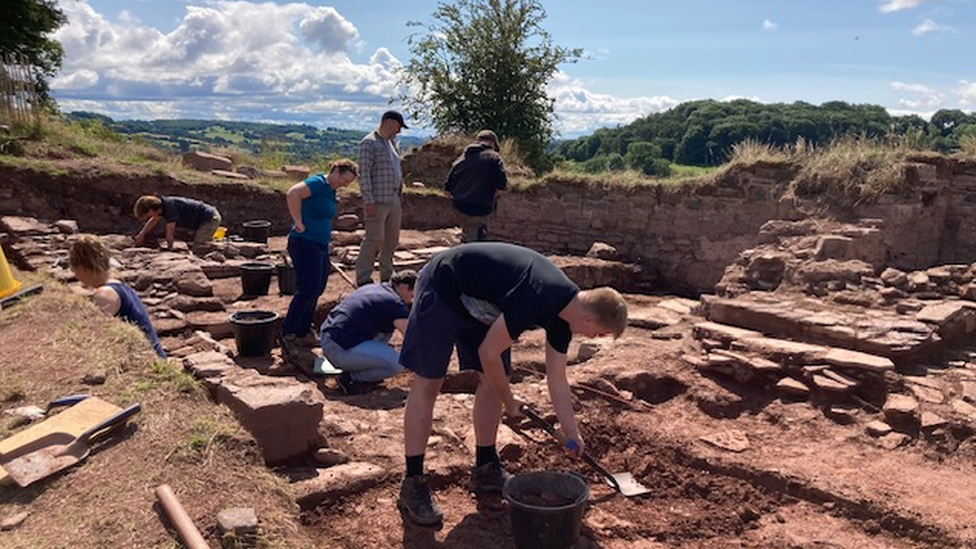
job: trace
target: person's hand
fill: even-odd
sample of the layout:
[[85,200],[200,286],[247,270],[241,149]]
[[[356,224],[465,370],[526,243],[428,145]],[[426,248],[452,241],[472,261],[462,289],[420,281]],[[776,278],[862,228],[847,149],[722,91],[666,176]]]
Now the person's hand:
[[581,437],[578,433],[576,436],[571,438],[567,436],[565,446],[566,450],[577,458],[583,455],[585,448],[585,444]]
[[514,397],[505,407],[505,416],[510,420],[517,423],[523,418],[525,417],[521,410],[523,403]]
[[303,233],[305,232],[305,228],[304,224],[300,221],[294,223],[294,231],[297,233]]

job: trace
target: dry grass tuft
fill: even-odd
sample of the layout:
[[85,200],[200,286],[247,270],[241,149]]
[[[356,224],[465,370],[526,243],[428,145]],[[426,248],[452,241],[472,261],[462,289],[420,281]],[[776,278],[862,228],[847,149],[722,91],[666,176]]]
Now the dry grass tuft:
[[960,150],[959,155],[965,159],[976,160],[976,135],[965,135],[960,140]]
[[[154,487],[164,483],[171,486],[196,524],[205,535],[213,530],[216,513],[227,507],[254,507],[261,520],[260,536],[244,545],[242,540],[224,539],[223,547],[256,547],[268,549],[309,548],[314,546],[300,526],[294,499],[287,484],[267,470],[252,437],[240,427],[229,410],[210,401],[208,393],[175,362],[157,361],[142,333],[118,320],[105,317],[84,297],[73,294],[55,280],[14,273],[22,283],[41,280],[45,291],[1,311],[0,378],[4,408],[29,404],[40,405],[65,394],[88,393],[123,407],[138,401],[143,409],[125,429],[95,446],[89,458],[77,467],[24,488],[0,485],[0,518],[29,510],[30,516],[18,529],[3,533],[3,547],[12,549],[47,548],[95,549],[105,547],[178,547],[173,534],[167,531],[155,502]],[[88,385],[83,381],[89,373],[105,374],[104,384]],[[22,429],[2,416],[7,434]]]
[[[774,163],[790,161],[795,148],[785,149],[779,148],[767,143],[762,143],[758,141],[750,139],[739,143],[733,146],[732,154],[728,164],[733,165],[752,165],[758,163]],[[802,147],[802,140],[800,142]]]
[[797,197],[819,194],[850,200],[855,203],[876,198],[884,194],[905,192],[904,161],[910,150],[902,145],[861,138],[849,137],[837,140],[821,150],[809,147],[795,154],[802,167],[791,185],[791,190]]
[[904,160],[915,148],[906,141],[887,141],[870,139],[863,137],[847,137],[838,139],[823,147],[816,147],[801,139],[789,147],[779,148],[753,141],[747,141],[739,144],[734,149],[732,158],[725,168],[761,164],[791,164],[797,168],[797,175],[790,184],[786,196],[808,197],[818,195],[843,202],[856,203],[874,199],[884,194],[906,192],[904,173]]

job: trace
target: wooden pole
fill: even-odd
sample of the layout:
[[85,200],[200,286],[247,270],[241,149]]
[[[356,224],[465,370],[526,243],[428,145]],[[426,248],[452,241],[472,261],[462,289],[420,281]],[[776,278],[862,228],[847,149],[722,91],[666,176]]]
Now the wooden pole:
[[356,283],[333,261],[331,259],[329,262],[333,270],[335,270],[343,279],[346,282],[355,290],[357,287]]
[[171,489],[168,485],[164,484],[157,487],[155,491],[160,502],[177,531],[181,539],[188,549],[211,549],[184,509]]

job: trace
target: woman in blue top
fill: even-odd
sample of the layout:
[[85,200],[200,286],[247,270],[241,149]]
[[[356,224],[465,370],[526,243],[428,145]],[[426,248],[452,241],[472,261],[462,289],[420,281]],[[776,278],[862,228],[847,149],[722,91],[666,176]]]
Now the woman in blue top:
[[329,249],[333,219],[336,213],[336,190],[352,183],[358,176],[358,165],[350,159],[339,159],[330,165],[328,174],[317,174],[290,188],[286,194],[287,205],[293,224],[289,234],[287,247],[296,275],[296,290],[282,324],[282,335],[288,352],[288,346],[298,340],[316,342],[315,332],[311,331],[313,318],[318,299],[324,291],[330,270]]
[[110,252],[95,235],[82,235],[72,243],[69,254],[69,264],[76,277],[85,287],[94,288],[93,301],[100,310],[110,316],[114,316],[139,327],[145,334],[159,358],[166,358],[158,337],[151,323],[148,312],[139,297],[130,287],[111,277],[110,266]]

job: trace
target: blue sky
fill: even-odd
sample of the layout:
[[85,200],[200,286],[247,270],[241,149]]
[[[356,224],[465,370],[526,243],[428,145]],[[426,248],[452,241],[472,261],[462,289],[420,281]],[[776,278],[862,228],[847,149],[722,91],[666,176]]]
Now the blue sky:
[[[583,48],[586,59],[562,66],[547,90],[556,101],[556,127],[562,137],[585,135],[600,127],[613,127],[690,100],[747,98],[766,103],[804,101],[815,104],[835,100],[882,105],[893,114],[918,114],[926,118],[939,109],[976,110],[976,0],[604,0],[600,1],[542,0],[547,16],[543,23],[557,45]],[[437,0],[349,0],[326,2],[167,0],[57,0],[70,21],[54,35],[67,49],[62,69],[51,86],[63,111],[89,110],[120,119],[194,118],[306,123],[322,127],[370,130],[396,93],[396,69],[410,60],[407,37],[418,29],[407,26],[409,21],[430,22]],[[405,134],[425,137],[433,132],[414,126]]]

